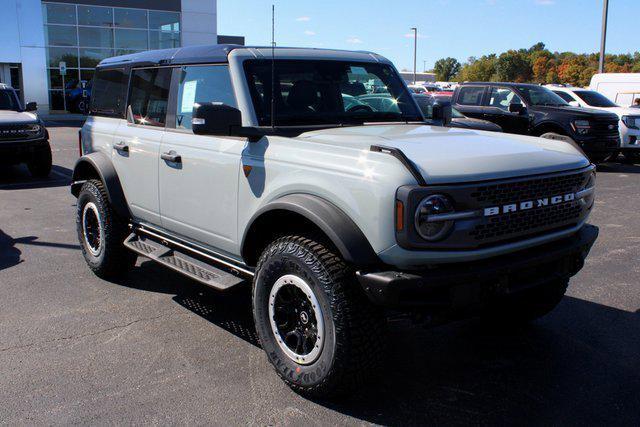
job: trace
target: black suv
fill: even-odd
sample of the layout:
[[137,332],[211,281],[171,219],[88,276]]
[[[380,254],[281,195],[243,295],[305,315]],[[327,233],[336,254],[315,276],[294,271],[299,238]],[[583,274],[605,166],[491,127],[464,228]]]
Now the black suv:
[[596,110],[572,107],[565,101],[550,90],[539,85],[529,84],[489,82],[468,82],[461,85],[456,89],[452,99],[453,105],[466,116],[490,121],[500,126],[505,132],[528,135],[577,143],[595,163],[603,161],[618,151],[620,145],[617,115]]
[[37,108],[35,103],[29,103],[23,108],[13,88],[0,83],[0,164],[13,164],[26,163],[31,174],[35,177],[45,177],[49,175],[52,165],[52,157],[48,133],[41,119],[33,112]]

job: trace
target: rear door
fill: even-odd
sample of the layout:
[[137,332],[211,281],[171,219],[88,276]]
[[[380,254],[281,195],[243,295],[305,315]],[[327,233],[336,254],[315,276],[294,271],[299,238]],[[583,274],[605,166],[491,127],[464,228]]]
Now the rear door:
[[456,96],[454,105],[456,109],[468,117],[482,119],[483,117],[483,111],[482,102],[485,91],[485,86],[479,85],[464,85],[459,88]]
[[186,66],[175,69],[170,110],[171,120],[162,144],[159,171],[160,205],[163,228],[173,232],[229,253],[237,252],[237,196],[241,154],[247,143],[245,138],[194,135],[191,129],[192,110],[194,103],[217,102],[237,107],[227,64]]
[[160,145],[164,135],[171,78],[171,68],[143,68],[132,70],[131,74],[127,120],[122,122],[117,129],[113,140],[112,158],[128,203],[134,218],[160,225],[158,186],[158,168]]
[[525,106],[523,101],[512,89],[505,87],[494,86],[489,88],[487,97],[486,98],[483,118],[501,126],[504,132],[520,134],[528,134],[529,116],[524,111],[521,113],[511,113],[509,110],[509,104],[519,104]]

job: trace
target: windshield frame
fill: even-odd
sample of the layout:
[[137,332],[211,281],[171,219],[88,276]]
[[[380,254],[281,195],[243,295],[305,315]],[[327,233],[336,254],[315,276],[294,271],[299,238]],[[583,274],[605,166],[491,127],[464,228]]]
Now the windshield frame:
[[[524,101],[527,106],[547,106],[566,107],[570,105],[567,102],[548,88],[542,86],[530,85],[517,85],[513,86]],[[534,91],[539,91],[551,96],[551,102],[545,103],[534,103],[529,93]]]
[[[326,80],[312,81],[316,83],[326,83],[327,94],[332,95],[329,100],[335,103],[329,111],[307,112],[290,112],[283,114],[276,105],[275,112],[275,126],[280,128],[285,127],[299,128],[310,127],[333,127],[362,125],[366,123],[394,123],[425,122],[422,113],[412,96],[412,92],[391,63],[358,60],[298,59],[275,59],[276,86],[281,83],[280,74],[285,74],[293,68],[297,71],[304,66],[313,71],[323,64],[331,64],[327,69]],[[332,86],[341,84],[341,67],[361,67],[369,70],[377,68],[380,73],[374,75],[386,85],[387,93],[369,92],[359,95],[363,97],[384,97],[388,95],[390,100],[398,105],[399,112],[391,111],[356,112],[340,111],[345,108],[343,96],[347,95],[341,88]],[[253,110],[258,127],[271,126],[271,59],[248,59],[243,61],[244,81],[248,90],[248,100]],[[279,103],[283,102],[284,89],[280,86]],[[288,85],[289,81],[282,84]]]
[[8,88],[2,88],[4,89],[0,89],[0,92],[4,92],[9,93],[12,99],[13,103],[13,108],[0,108],[0,111],[9,111],[22,112],[23,108],[19,99],[14,89]]

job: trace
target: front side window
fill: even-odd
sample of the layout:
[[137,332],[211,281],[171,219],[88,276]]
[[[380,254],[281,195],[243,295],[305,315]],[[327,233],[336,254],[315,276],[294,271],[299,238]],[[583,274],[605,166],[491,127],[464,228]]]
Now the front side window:
[[478,86],[464,86],[460,88],[457,103],[463,105],[476,106],[480,106],[482,101],[482,97],[484,92],[484,87]]
[[172,69],[170,68],[151,68],[149,69],[143,69],[133,70],[131,78],[131,90],[129,103],[133,117],[135,123],[150,126],[164,127],[165,124]]
[[608,108],[617,107],[617,105],[603,95],[597,92],[593,91],[575,91],[574,93],[585,102],[588,106]]
[[569,93],[564,92],[560,91],[556,91],[554,90],[553,92],[560,97],[565,101],[568,103],[574,101],[575,101]]
[[488,106],[498,108],[505,111],[509,111],[509,105],[513,103],[522,104],[521,98],[510,89],[506,88],[493,87],[491,90],[489,99]]
[[355,63],[339,61],[279,60],[275,62],[275,81],[272,86],[272,63],[267,60],[245,61],[245,72],[260,127],[271,125],[271,93],[274,86],[275,124],[281,126],[296,126],[393,121],[422,121],[421,116],[407,89],[393,68],[389,65],[373,63]]
[[94,115],[101,115],[122,117],[124,114],[124,109],[126,93],[128,81],[128,76],[121,67],[116,69],[100,69],[95,73],[92,85],[92,96],[91,113]]
[[180,83],[178,91],[176,115],[176,128],[181,129],[192,129],[192,120],[193,104],[198,103],[214,102],[224,104],[235,107],[237,106],[230,78],[228,66],[188,66],[180,68]]

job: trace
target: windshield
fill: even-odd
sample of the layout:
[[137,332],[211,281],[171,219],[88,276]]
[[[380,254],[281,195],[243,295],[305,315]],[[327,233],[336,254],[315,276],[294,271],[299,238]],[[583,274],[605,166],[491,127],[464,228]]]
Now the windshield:
[[7,110],[20,111],[20,105],[16,96],[13,90],[8,90],[0,90],[0,110]]
[[584,101],[587,105],[595,107],[602,107],[606,108],[617,107],[617,105],[603,95],[597,92],[593,91],[588,91],[574,91],[575,94]]
[[[415,94],[414,98],[421,110],[425,119],[430,120],[433,118],[433,103],[437,100],[434,96],[428,95],[421,95]],[[456,109],[452,107],[452,118],[467,118],[461,112]],[[448,103],[450,101],[444,101]]]
[[518,89],[522,94],[527,104],[537,106],[568,106],[569,104],[553,92],[547,88],[539,86],[518,86]]
[[[358,124],[366,122],[417,121],[423,120],[402,81],[392,67],[388,65],[372,63],[358,63],[338,61],[288,60],[276,60],[275,65],[275,97],[275,126],[307,126],[333,124]],[[245,61],[245,70],[257,118],[260,126],[270,126],[271,122],[272,63],[268,60]]]

